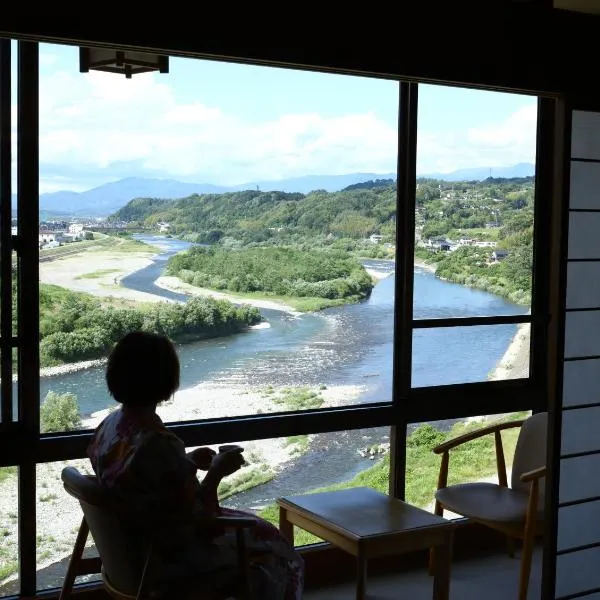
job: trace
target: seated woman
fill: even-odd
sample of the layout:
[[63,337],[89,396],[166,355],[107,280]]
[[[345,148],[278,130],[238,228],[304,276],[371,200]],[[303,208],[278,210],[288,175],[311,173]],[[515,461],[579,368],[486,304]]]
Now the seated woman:
[[[222,478],[238,470],[245,463],[239,448],[216,454],[211,448],[200,448],[186,454],[183,442],[165,427],[155,411],[158,404],[172,397],[179,385],[180,368],[176,350],[167,337],[134,331],[117,343],[109,356],[106,375],[108,389],[121,408],[108,415],[96,430],[88,448],[88,455],[100,483],[113,494],[124,507],[151,520],[160,516],[177,521],[178,526],[170,530],[169,543],[158,549],[160,561],[157,569],[153,569],[155,590],[172,590],[176,583],[198,577],[218,588],[230,584],[236,571],[237,561],[234,537],[205,527],[213,515],[247,515],[249,514],[218,507],[217,488]],[[260,551],[260,561],[251,562],[251,581],[255,598],[262,600],[297,600],[302,597],[303,577],[303,560],[273,525],[257,517],[259,523],[247,532],[249,549]],[[198,469],[208,471],[201,482],[197,477]]]

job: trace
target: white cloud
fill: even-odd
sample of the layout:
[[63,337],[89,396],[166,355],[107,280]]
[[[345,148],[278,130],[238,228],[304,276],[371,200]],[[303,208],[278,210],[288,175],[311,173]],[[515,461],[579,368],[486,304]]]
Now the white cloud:
[[46,67],[53,66],[58,60],[58,56],[55,54],[47,52],[41,52],[39,58],[39,62],[41,67]]
[[537,108],[535,100],[510,115],[504,121],[492,123],[481,127],[440,134],[429,132],[420,132],[418,140],[418,170],[423,173],[440,172],[450,172],[457,169],[477,167],[509,166],[523,162],[535,163]]
[[[99,73],[43,72],[40,83],[40,134],[41,192],[60,189],[82,189],[88,180],[88,187],[127,176],[161,176],[227,185],[313,174],[339,174],[357,172],[386,173],[396,171],[397,134],[394,124],[387,123],[372,112],[325,117],[316,113],[290,114],[258,123],[248,121],[235,114],[227,114],[217,106],[208,106],[200,102],[186,103],[179,102],[169,83],[157,74],[139,75],[130,80],[111,74]],[[464,167],[503,166],[533,161],[535,149],[535,102],[512,115],[503,122],[457,132],[419,132],[418,172],[449,171]]]
[[[156,75],[137,76],[130,80],[103,73],[77,74],[60,73],[42,78],[40,85],[40,163],[79,166],[84,170],[105,169],[109,174],[111,164],[122,162],[136,163],[143,170],[130,175],[143,176],[145,172],[222,184],[234,184],[263,179],[275,179],[315,173],[334,174],[361,171],[386,172],[396,170],[396,130],[372,113],[345,115],[328,119],[313,113],[288,115],[260,123],[246,122],[235,115],[223,113],[218,107],[206,106],[200,103],[184,104],[178,102],[171,88]],[[47,185],[42,171],[42,186]]]

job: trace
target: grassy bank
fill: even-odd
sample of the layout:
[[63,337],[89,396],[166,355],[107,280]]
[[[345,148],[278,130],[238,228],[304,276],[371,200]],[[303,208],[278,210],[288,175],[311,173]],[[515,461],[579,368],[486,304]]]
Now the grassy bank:
[[[418,507],[426,507],[433,501],[440,467],[440,457],[433,454],[432,449],[441,442],[481,427],[478,422],[455,424],[448,433],[442,433],[428,424],[419,426],[407,439],[406,501]],[[451,452],[449,478],[449,484],[480,480],[496,474],[495,450],[493,436],[486,436],[463,445]],[[388,495],[390,463],[388,453],[381,460],[349,481],[312,490],[311,493],[346,489],[356,487],[370,487]],[[515,428],[507,431],[502,434],[507,465],[511,465],[519,429]],[[304,545],[318,542],[322,540],[300,529],[296,529],[295,545]],[[279,517],[277,505],[273,504],[260,511],[260,516],[277,525]],[[524,417],[526,413],[515,413],[500,420],[512,420]]]
[[7,479],[13,475],[16,475],[17,471],[17,467],[0,467],[0,484]]
[[140,241],[125,237],[119,237],[98,233],[94,233],[94,239],[69,243],[55,248],[43,249],[39,251],[40,260],[53,260],[68,256],[72,256],[80,252],[103,252],[108,251],[113,252],[126,253],[139,252],[151,254],[156,254],[158,249],[150,245]]
[[435,266],[435,271],[438,277],[451,282],[488,292],[506,299],[510,302],[527,306],[531,305],[532,264],[531,247],[525,247],[514,250],[508,257],[498,263],[490,263],[488,259],[490,254],[489,249],[466,246],[451,252],[437,252],[433,253],[425,248],[415,248],[415,258],[423,261],[428,265]]

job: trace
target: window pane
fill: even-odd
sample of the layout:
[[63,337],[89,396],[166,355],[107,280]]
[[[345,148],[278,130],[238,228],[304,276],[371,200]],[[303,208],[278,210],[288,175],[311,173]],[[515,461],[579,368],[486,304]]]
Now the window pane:
[[[18,277],[17,252],[13,250],[12,255],[12,332],[15,337],[18,333],[18,294],[19,292]],[[13,421],[18,421],[18,409],[19,405],[17,380],[18,366],[18,348],[12,348],[12,369],[13,377],[12,394],[13,416]]]
[[[278,497],[356,487],[371,487],[387,495],[389,484],[389,428],[366,429],[241,442],[248,465],[222,482],[219,491],[222,506],[254,512],[278,525],[278,512],[275,502]],[[61,586],[81,518],[78,502],[65,492],[60,481],[60,472],[67,465],[75,466],[82,472],[91,473],[88,460],[39,464],[37,473],[38,517],[38,589],[44,589]],[[296,530],[296,544],[301,545],[318,542],[317,538],[303,531]],[[94,555],[93,543],[88,539],[89,552]]]
[[[40,45],[40,258],[41,402],[49,395],[60,412],[71,413],[74,394],[82,419],[59,420],[60,428],[90,427],[99,421],[93,415],[114,405],[105,388],[102,361],[115,341],[132,328],[163,332],[177,341],[183,369],[181,390],[163,412],[168,421],[274,412],[391,400],[394,288],[392,274],[394,267],[398,84],[390,81],[206,61],[171,58],[169,74],[145,73],[129,79],[110,73],[80,73],[77,48],[44,44]],[[237,102],[240,84],[244,89],[244,103]]]
[[[73,466],[85,474],[93,474],[88,459],[64,462],[62,461],[38,464],[36,477],[37,523],[37,586],[38,590],[62,587],[63,582],[83,515],[78,501],[64,490],[61,479],[61,470],[67,466]],[[98,556],[90,534],[86,544],[85,557]],[[99,574],[77,577],[76,583],[101,579]]]
[[0,596],[7,596],[19,593],[18,566],[18,485],[18,474],[17,467],[0,467]]
[[496,325],[418,329],[413,330],[412,387],[422,387],[480,382],[491,380],[501,380],[525,378],[529,377],[530,350],[530,324]]
[[537,113],[537,101],[535,97],[432,85],[419,85],[419,96],[416,213],[415,285],[414,304],[416,318],[458,317],[467,315],[488,316],[526,313],[531,306],[532,259]]
[[[410,503],[433,512],[441,460],[441,456],[433,453],[433,448],[439,444],[463,434],[486,426],[494,422],[512,420],[523,418],[531,413],[513,413],[505,415],[496,415],[473,417],[463,420],[441,421],[411,425],[407,441],[406,478],[406,500]],[[487,435],[450,451],[448,478],[448,485],[481,481],[496,483],[498,481],[494,440],[494,435]],[[511,470],[519,429],[512,428],[502,432],[503,447],[509,486]],[[444,516],[448,518],[458,518],[447,510]]]
[[[17,211],[16,194],[17,190],[16,183],[16,177],[17,173],[16,169],[17,157],[16,149],[17,109],[17,86],[18,80],[17,57],[17,41],[11,41],[11,97],[10,101],[11,105],[11,141],[12,165],[7,175],[11,180],[12,193],[11,206],[11,235],[17,235]],[[12,300],[12,325],[10,330],[5,332],[7,337],[13,336],[17,335],[17,313],[16,309],[17,301],[17,257],[16,252],[12,251],[12,274],[11,278]],[[17,409],[16,398],[13,398],[13,421],[17,420]],[[13,373],[16,372],[16,349],[13,352]],[[4,174],[0,173],[0,179]]]
[[[12,252],[12,262],[13,266],[12,271],[12,297],[11,301],[12,305],[12,323],[10,335],[17,336],[17,313],[18,291],[17,262],[16,252]],[[12,388],[12,418],[13,422],[18,420],[18,396],[17,383],[18,361],[18,355],[17,348],[10,349],[12,377],[13,381]],[[6,360],[9,356],[1,356]]]
[[[18,88],[18,41],[11,41],[11,107],[12,111],[11,118],[11,155],[12,163],[11,176],[12,188],[11,211],[11,235],[18,235],[18,219],[19,213],[17,199],[18,188],[17,173],[18,160],[17,145]],[[17,335],[18,316],[16,308],[17,304],[18,289],[17,252],[13,251],[12,256],[13,274],[12,272],[13,294],[12,302],[13,312],[12,319],[13,335]]]
[[[371,487],[385,494],[389,494],[389,427],[288,437],[242,443],[245,449],[244,454],[249,465],[223,482],[219,491],[222,498],[222,504],[227,507],[253,511],[277,525],[279,517],[275,501],[278,497],[357,487]],[[306,532],[295,528],[295,541],[297,546],[323,541]]]

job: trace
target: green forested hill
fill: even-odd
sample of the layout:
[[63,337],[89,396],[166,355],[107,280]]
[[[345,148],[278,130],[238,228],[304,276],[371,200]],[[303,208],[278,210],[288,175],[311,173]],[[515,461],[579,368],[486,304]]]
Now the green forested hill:
[[[224,237],[233,237],[244,243],[262,242],[272,238],[284,238],[293,235],[315,236],[332,234],[336,237],[360,239],[375,233],[383,235],[386,241],[393,241],[395,217],[395,186],[391,181],[377,180],[351,186],[339,192],[314,191],[307,195],[296,193],[249,191],[220,194],[193,195],[180,200],[134,199],[110,218],[152,227],[159,222],[168,222],[174,235],[183,235],[195,241],[214,242]],[[533,212],[533,178],[489,179],[482,182],[449,182],[427,179],[418,180],[416,193],[417,205],[417,225],[421,227],[423,238],[452,234],[457,229],[480,229],[490,222],[497,222],[501,231],[504,226],[520,231],[529,227]]]
[[[385,244],[395,244],[396,190],[393,180],[375,180],[353,185],[339,192],[314,191],[309,194],[253,191],[219,194],[195,195],[177,200],[135,199],[110,217],[153,229],[160,222],[168,223],[172,234],[191,241],[221,245],[225,249],[259,246],[290,246],[306,251],[320,247],[353,252],[359,256],[382,257],[390,256]],[[450,280],[488,290],[526,304],[530,297],[533,229],[534,177],[456,182],[427,179],[417,179],[416,200],[416,254],[423,260],[436,263],[438,275]],[[435,238],[456,241],[466,238],[494,244],[494,248],[509,252],[502,264],[492,264],[490,247],[461,247],[454,252],[433,252],[426,248],[427,241]],[[373,244],[367,240],[373,234],[381,235],[381,243]]]
[[202,242],[214,242],[225,236],[235,237],[244,242],[258,242],[292,233],[301,233],[309,235],[334,233],[342,237],[361,238],[378,231],[393,237],[393,221],[395,214],[395,190],[389,187],[336,192],[314,191],[307,195],[295,193],[248,191],[222,194],[194,195],[184,199],[169,201],[150,199],[135,199],[113,215],[113,219],[128,221],[151,227],[162,221],[169,223],[174,234],[179,235],[186,234],[189,239]]

